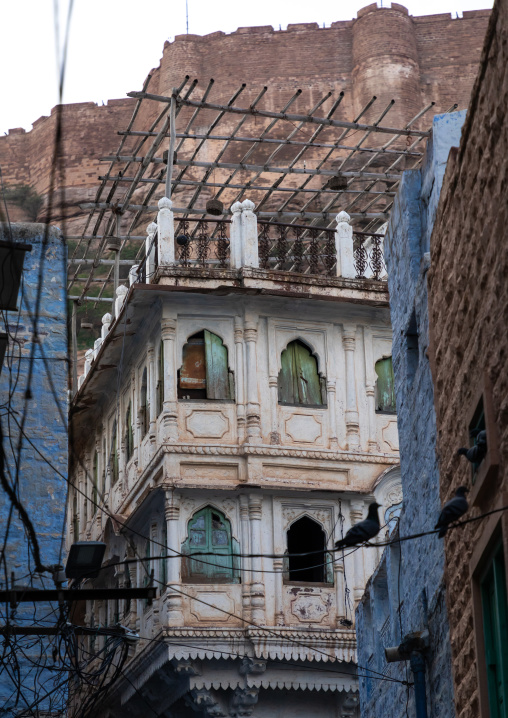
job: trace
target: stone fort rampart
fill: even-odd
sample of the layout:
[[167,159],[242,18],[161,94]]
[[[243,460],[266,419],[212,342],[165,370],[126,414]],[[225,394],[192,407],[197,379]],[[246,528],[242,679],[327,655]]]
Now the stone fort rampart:
[[[213,102],[228,101],[243,81],[248,84],[238,104],[250,104],[264,85],[269,88],[262,101],[266,109],[279,109],[299,87],[303,94],[292,106],[292,112],[306,109],[328,90],[345,93],[336,118],[353,119],[375,94],[378,99],[368,120],[374,120],[392,98],[397,101],[390,113],[390,126],[404,126],[424,105],[434,101],[434,112],[444,112],[456,103],[459,109],[466,108],[477,69],[490,10],[464,12],[462,18],[453,18],[448,14],[412,17],[402,5],[392,3],[391,8],[378,8],[375,3],[360,10],[356,19],[332,23],[331,27],[320,28],[317,23],[291,24],[283,31],[276,31],[270,26],[240,28],[234,33],[215,32],[205,36],[178,35],[172,43],[166,41],[159,67],[150,71],[149,92],[166,95],[187,75],[200,80],[201,93],[211,77],[216,81],[211,96]],[[83,214],[78,205],[93,198],[99,175],[105,168],[98,158],[114,151],[118,143],[117,131],[125,128],[130,118],[135,100],[127,99],[110,100],[104,107],[89,102],[63,106],[63,162],[65,169],[65,211],[71,232],[79,228]],[[38,118],[29,132],[16,128],[0,139],[0,160],[5,185],[28,184],[44,197],[48,191],[57,113],[54,107],[50,116]],[[156,104],[147,102],[136,126],[146,128],[157,112]],[[211,119],[203,112],[200,125]],[[432,118],[427,114],[424,124],[429,125]]]

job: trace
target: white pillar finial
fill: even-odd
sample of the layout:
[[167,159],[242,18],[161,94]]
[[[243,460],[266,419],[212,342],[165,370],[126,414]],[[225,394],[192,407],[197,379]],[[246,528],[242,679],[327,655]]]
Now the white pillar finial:
[[109,331],[110,325],[112,321],[112,317],[110,313],[106,313],[102,318],[102,322],[101,337],[103,340],[106,337]]
[[124,285],[120,285],[116,291],[115,312],[115,316],[118,317],[122,308],[128,290]]
[[353,234],[353,229],[350,223],[350,217],[347,212],[342,211],[336,216],[337,226],[335,236],[335,241],[337,261],[337,276],[345,278],[356,278],[356,271],[354,265]]
[[253,211],[256,205],[249,199],[246,199],[242,202],[236,202],[230,207],[233,214],[231,225],[231,268],[252,267],[259,267],[257,225],[257,218]]
[[173,265],[175,261],[174,230],[174,216],[171,210],[172,206],[172,202],[168,197],[164,197],[159,200],[158,205],[159,210],[157,219],[158,231],[158,258],[159,266],[164,266]]

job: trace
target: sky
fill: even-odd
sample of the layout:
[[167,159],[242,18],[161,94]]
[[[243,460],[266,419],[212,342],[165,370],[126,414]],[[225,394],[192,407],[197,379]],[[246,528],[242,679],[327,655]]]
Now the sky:
[[[22,127],[30,131],[32,123],[42,115],[48,115],[58,101],[58,58],[62,58],[62,48],[69,2],[73,2],[69,36],[63,100],[67,103],[92,101],[101,104],[109,99],[124,98],[127,92],[140,89],[149,70],[159,64],[164,42],[186,32],[186,0],[24,0],[4,0],[1,4],[2,38],[0,45],[0,98],[0,134],[6,133],[10,128]],[[203,35],[219,30],[229,33],[240,27],[262,25],[285,29],[289,23],[314,22],[327,26],[336,21],[353,19],[359,9],[369,4],[369,0],[323,1],[317,3],[301,0],[256,0],[250,3],[227,0],[188,0],[188,27],[190,33]],[[400,0],[413,16],[450,12],[455,17],[465,11],[492,7],[492,0]],[[55,13],[58,19],[59,33],[55,29]]]

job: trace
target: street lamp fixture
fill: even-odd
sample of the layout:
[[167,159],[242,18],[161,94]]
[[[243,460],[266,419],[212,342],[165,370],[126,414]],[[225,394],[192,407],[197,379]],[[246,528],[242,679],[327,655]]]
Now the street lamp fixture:
[[76,542],[71,545],[65,569],[65,574],[68,579],[74,579],[95,578],[99,573],[102,563],[106,547],[106,543],[95,541],[82,541]]

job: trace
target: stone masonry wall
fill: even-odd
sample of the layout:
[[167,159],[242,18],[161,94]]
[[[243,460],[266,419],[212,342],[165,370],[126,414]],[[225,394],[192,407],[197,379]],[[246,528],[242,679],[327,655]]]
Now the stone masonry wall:
[[[18,492],[21,500],[35,528],[44,565],[59,564],[64,525],[67,484],[67,341],[65,295],[65,272],[66,250],[59,230],[50,228],[47,246],[43,247],[44,224],[12,224],[13,240],[32,244],[32,251],[25,254],[22,286],[18,299],[19,312],[3,312],[0,331],[9,333],[10,341],[0,375],[0,401],[2,408],[3,449],[5,453],[8,478],[13,484],[16,478],[16,451],[20,434],[19,424],[23,416],[33,334],[32,316],[35,308],[39,270],[43,250],[45,259],[38,331],[39,342],[35,350],[30,398],[26,402],[26,418],[20,458]],[[17,696],[10,678],[11,671],[3,670],[0,675],[0,701],[6,716],[19,715],[36,697],[33,691],[38,690],[40,696],[53,687],[53,679],[61,680],[60,671],[52,674],[30,665],[18,651],[17,655],[24,688],[21,696]],[[14,572],[16,585],[54,588],[51,576],[45,574],[43,579],[29,574],[33,569],[33,560],[29,557],[27,535],[15,510],[12,515],[6,546],[6,561],[1,572],[1,588],[5,588],[5,577]],[[34,625],[38,619],[53,620],[55,606],[39,603],[36,611],[33,604],[21,604],[11,616],[20,625]],[[3,539],[8,523],[10,503],[2,490],[0,498],[0,523]],[[10,233],[7,225],[0,223],[0,241],[9,239]],[[37,662],[39,655],[39,645],[27,652]],[[25,648],[34,641],[33,637],[19,638]],[[51,648],[45,645],[46,659],[51,656]],[[48,709],[50,704],[46,701],[38,709]],[[0,623],[5,624],[5,614]]]
[[[172,87],[180,85],[186,74],[199,79],[198,97],[213,76],[215,83],[210,100],[226,103],[244,81],[248,85],[236,104],[248,105],[265,85],[269,88],[261,104],[268,110],[281,109],[298,87],[303,90],[301,97],[291,108],[296,112],[306,110],[330,89],[336,95],[343,89],[346,94],[336,115],[338,119],[352,119],[374,94],[379,97],[367,120],[375,120],[393,97],[397,103],[388,116],[392,126],[405,125],[427,102],[436,101],[435,112],[443,112],[456,102],[461,109],[467,107],[490,10],[465,12],[462,19],[454,19],[448,14],[412,17],[403,6],[393,3],[391,8],[379,8],[374,4],[360,10],[356,20],[336,22],[330,28],[320,28],[317,23],[289,24],[286,31],[274,31],[271,26],[242,28],[233,33],[214,32],[206,36],[180,35],[171,43],[166,43],[159,67],[150,71],[149,92],[170,95]],[[64,131],[63,163],[65,170],[65,196],[53,215],[54,222],[66,215],[68,234],[78,233],[86,213],[79,209],[79,203],[93,200],[98,183],[98,176],[108,165],[99,163],[99,158],[115,150],[119,140],[116,131],[126,128],[135,103],[130,99],[110,100],[106,107],[84,102],[63,107]],[[27,134],[19,127],[0,139],[0,162],[5,185],[29,184],[45,198],[48,191],[56,121],[56,107],[49,117],[41,117]],[[136,129],[146,129],[159,110],[157,103],[145,102],[137,120]],[[200,125],[208,124],[212,116],[210,112],[201,112]],[[191,108],[181,113],[182,123],[191,114]],[[245,134],[253,132],[246,123]],[[427,114],[425,126],[431,121]],[[382,141],[373,136],[370,141]]]
[[[428,342],[428,301],[426,276],[429,265],[428,245],[437,206],[444,170],[450,147],[458,144],[465,112],[436,116],[422,169],[405,172],[394,206],[385,241],[393,338],[393,361],[395,378],[403,496],[403,508],[398,529],[401,536],[427,531],[433,528],[440,509],[439,480],[435,443],[436,435],[432,379],[427,352]],[[435,534],[388,547],[378,568],[369,582],[357,614],[358,662],[366,674],[360,681],[360,695],[363,718],[376,718],[387,715],[403,718],[409,702],[410,715],[414,715],[414,691],[396,683],[379,680],[371,670],[402,680],[408,680],[410,670],[405,662],[386,664],[383,651],[386,647],[399,645],[401,638],[411,632],[429,630],[430,649],[427,659],[427,702],[429,716],[453,717],[454,713],[451,673],[451,657],[448,636],[448,618],[444,594],[444,547]],[[418,333],[417,350],[408,349],[407,331],[409,327]]]
[[[449,500],[458,485],[471,486],[471,470],[464,458],[457,455],[457,448],[469,445],[467,422],[485,372],[490,380],[493,415],[500,460],[497,478],[488,482],[484,497],[469,513],[474,516],[492,509],[497,501],[508,505],[508,337],[506,327],[508,312],[508,249],[506,244],[508,171],[508,8],[505,1],[495,5],[486,39],[481,63],[459,149],[450,156],[431,244],[432,260],[429,281],[432,371],[434,376],[442,502]],[[483,538],[488,522],[483,520],[451,533],[446,538],[446,576],[452,650],[456,709],[458,718],[474,718],[487,715],[479,706],[476,650],[472,600],[470,559]],[[508,554],[506,542],[508,522],[498,514],[496,520],[504,524],[505,558]]]

